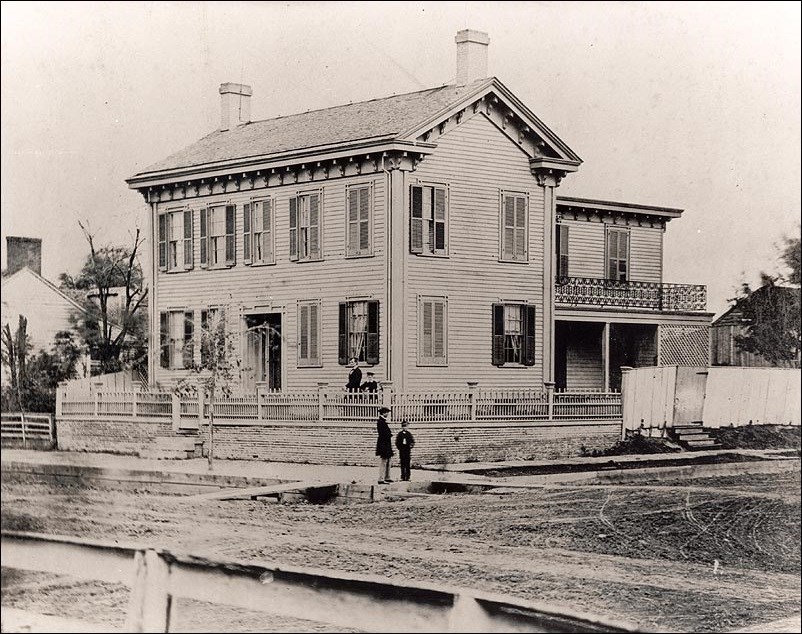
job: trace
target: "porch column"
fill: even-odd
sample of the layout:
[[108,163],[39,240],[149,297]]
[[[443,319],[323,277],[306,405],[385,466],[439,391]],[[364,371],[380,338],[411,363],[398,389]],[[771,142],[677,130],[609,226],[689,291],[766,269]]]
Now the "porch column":
[[145,271],[143,277],[150,273],[149,285],[148,310],[149,325],[148,330],[148,383],[151,388],[156,386],[156,368],[161,357],[160,342],[160,324],[158,308],[157,279],[159,242],[157,232],[158,225],[157,221],[158,205],[153,200],[150,204],[150,212],[148,218],[148,233],[150,237],[150,249],[143,249]]
[[604,322],[602,334],[602,350],[603,372],[604,377],[603,379],[604,391],[609,393],[610,389],[610,322]]

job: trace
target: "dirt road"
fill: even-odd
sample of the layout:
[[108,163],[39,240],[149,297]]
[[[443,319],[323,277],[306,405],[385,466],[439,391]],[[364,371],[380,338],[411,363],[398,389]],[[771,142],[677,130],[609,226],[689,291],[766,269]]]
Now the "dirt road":
[[[748,476],[647,488],[563,487],[503,494],[457,495],[343,506],[282,505],[251,501],[198,503],[186,497],[14,483],[3,487],[3,528],[131,541],[215,557],[258,560],[386,576],[397,579],[437,582],[550,602],[639,624],[643,628],[662,631],[724,631],[786,617],[800,610],[800,480],[798,471],[772,478]],[[122,626],[128,590],[103,584],[68,583],[40,574],[4,571],[3,604],[47,613],[55,609],[65,616]],[[177,626],[183,630],[208,631],[307,630],[309,625],[274,621],[266,625],[263,617],[216,606],[180,605]]]

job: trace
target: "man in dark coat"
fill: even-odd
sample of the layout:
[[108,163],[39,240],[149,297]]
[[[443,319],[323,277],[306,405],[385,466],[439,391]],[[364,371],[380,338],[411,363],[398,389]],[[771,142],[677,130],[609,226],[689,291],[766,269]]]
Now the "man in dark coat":
[[401,423],[402,429],[396,437],[396,446],[399,450],[399,454],[401,471],[401,481],[410,481],[410,475],[411,451],[414,446],[415,442],[413,435],[407,430],[408,422],[404,419]]
[[360,392],[362,381],[362,372],[358,365],[358,359],[352,358],[350,361],[350,365],[351,369],[348,376],[348,381],[345,387],[348,392]]
[[382,407],[379,411],[379,417],[377,423],[377,435],[376,454],[379,458],[379,476],[378,483],[381,484],[392,482],[390,478],[390,467],[391,459],[394,453],[392,447],[392,432],[388,424],[387,419],[390,413],[390,409],[386,407]]
[[371,371],[367,371],[367,379],[361,386],[361,391],[368,393],[377,393],[379,389],[379,385],[375,378],[375,374]]

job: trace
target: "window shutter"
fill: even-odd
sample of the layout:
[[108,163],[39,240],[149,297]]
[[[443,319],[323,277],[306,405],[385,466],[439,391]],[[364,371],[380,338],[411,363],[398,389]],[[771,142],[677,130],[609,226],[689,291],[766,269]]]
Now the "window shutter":
[[569,277],[569,227],[565,225],[557,225],[557,250],[558,254],[557,269],[557,275],[560,277]]
[[514,245],[515,235],[515,201],[513,197],[505,195],[503,201],[503,225],[502,248],[502,257],[506,259],[514,259],[515,255]]
[[291,261],[297,261],[298,259],[298,213],[297,213],[298,201],[297,197],[289,199],[289,256]]
[[209,351],[211,334],[209,331],[209,310],[201,310],[201,326],[200,349],[201,359],[200,357],[201,366],[206,366],[209,359]]
[[526,366],[533,366],[535,363],[535,305],[523,305],[523,332],[524,336],[522,362]]
[[184,246],[183,244],[184,260],[183,264],[185,268],[189,269],[193,268],[194,260],[194,256],[193,249],[194,245],[193,240],[193,210],[185,210],[183,216]]
[[262,202],[262,254],[265,262],[273,262],[273,245],[272,222],[272,200],[266,200]]
[[504,308],[503,304],[493,304],[492,311],[492,364],[498,366],[504,365]]
[[618,250],[618,246],[617,233],[613,231],[608,231],[607,236],[607,256],[608,264],[607,279],[617,279],[617,271],[616,258]]
[[305,304],[300,305],[299,334],[299,359],[307,363],[309,360],[309,307]]
[[434,188],[434,239],[433,243],[435,251],[440,252],[445,252],[446,248],[446,190],[443,188]]
[[169,368],[169,313],[165,312],[160,312],[160,366],[163,368]]
[[619,272],[618,279],[623,280],[628,280],[628,243],[629,233],[624,231],[619,233]]
[[445,351],[445,303],[441,301],[433,302],[433,358],[440,360],[444,360],[446,356]]
[[235,217],[236,205],[226,205],[225,209],[226,213],[225,228],[226,226],[226,264],[231,265],[235,264],[236,260],[236,255],[235,250],[236,246],[235,235]]
[[158,261],[160,270],[167,270],[167,220],[168,216],[165,214],[158,215],[158,236],[159,252]]
[[411,189],[411,203],[410,226],[410,252],[415,253],[423,253],[423,188],[419,186],[413,186]]
[[358,247],[361,253],[367,253],[371,250],[370,239],[370,189],[367,187],[363,187],[358,190],[359,202],[358,200],[359,212],[359,243]]
[[379,301],[369,301],[367,304],[368,313],[367,326],[367,340],[366,363],[374,365],[379,363]]
[[314,303],[309,305],[309,361],[315,364],[319,364],[318,322],[319,314],[318,304]]
[[515,248],[515,258],[519,260],[527,260],[526,227],[526,198],[522,196],[514,196],[515,206],[515,229],[516,233]]
[[357,255],[359,248],[359,190],[355,188],[351,188],[348,193],[347,228],[347,244],[346,246],[348,255]]
[[348,339],[347,310],[347,303],[341,302],[339,305],[339,335],[338,340],[339,344],[338,351],[338,363],[341,365],[347,365],[348,361],[348,345],[347,347]]
[[421,356],[422,360],[430,360],[433,355],[432,351],[433,329],[433,316],[432,314],[433,302],[427,301],[422,301],[422,322],[421,345]]
[[183,313],[184,323],[184,331],[182,355],[183,359],[183,367],[188,368],[192,367],[194,360],[194,311],[187,311]]
[[316,193],[309,196],[309,258],[314,260],[321,258],[321,242],[320,238],[321,234],[320,227],[320,194]]
[[252,260],[251,251],[251,203],[245,203],[243,206],[243,260],[244,264],[251,264]]
[[200,264],[203,268],[207,265],[208,257],[208,231],[207,231],[210,209],[200,209]]

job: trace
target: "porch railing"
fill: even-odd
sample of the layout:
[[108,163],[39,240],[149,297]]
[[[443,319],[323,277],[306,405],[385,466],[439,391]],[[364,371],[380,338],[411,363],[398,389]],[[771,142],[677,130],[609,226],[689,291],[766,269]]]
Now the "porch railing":
[[578,305],[588,305],[602,307],[631,308],[675,312],[701,312],[706,310],[706,285],[675,284],[576,277],[557,277],[555,283],[555,300],[557,304],[573,306]]
[[[256,424],[264,422],[371,422],[376,420],[378,409],[382,406],[389,407],[396,422],[404,419],[417,423],[460,422],[548,421],[598,419],[621,419],[621,394],[614,392],[556,392],[550,387],[544,390],[480,388],[472,384],[465,390],[419,392],[395,392],[389,389],[378,393],[351,393],[325,388],[294,392],[260,392],[256,394],[218,398],[214,402],[214,417],[223,424]],[[82,395],[61,388],[57,392],[57,418],[165,418],[180,426],[183,420],[194,426],[211,415],[211,404],[198,397],[180,396],[171,392],[96,392],[90,395]]]

